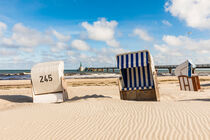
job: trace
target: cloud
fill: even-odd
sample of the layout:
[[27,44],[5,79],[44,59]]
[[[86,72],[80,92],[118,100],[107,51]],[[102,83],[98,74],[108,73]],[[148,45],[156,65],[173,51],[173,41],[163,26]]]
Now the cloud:
[[147,41],[153,41],[153,38],[150,36],[149,35],[147,32],[147,31],[144,30],[139,28],[135,28],[137,29],[134,29],[133,34],[137,36],[141,39]]
[[1,48],[0,51],[0,55],[6,56],[11,55],[16,55],[17,51],[9,49],[3,48]]
[[66,42],[70,40],[71,38],[71,36],[70,35],[66,35],[66,36],[60,33],[53,29],[52,31],[51,31],[54,36],[60,41],[62,42]]
[[6,46],[13,46],[14,44],[13,40],[10,38],[3,37],[1,41],[2,44]]
[[[210,39],[205,40],[203,39],[193,39],[186,36],[180,36],[164,35],[162,39],[164,43],[160,44],[154,44],[154,48],[159,52],[157,55],[158,56],[162,56],[164,57],[160,57],[158,61],[171,61],[167,63],[178,63],[187,59],[190,59],[195,60],[196,63],[208,63],[204,61],[200,58],[208,58],[209,55],[207,54],[210,54]],[[163,58],[162,60],[160,59]]]
[[205,29],[210,29],[210,1],[208,0],[168,0],[165,4],[165,9],[166,11],[171,13],[173,17],[174,16],[177,17],[182,20],[186,21],[187,25],[194,28]]
[[109,40],[106,42],[108,46],[117,47],[119,47],[120,43],[117,41],[113,39],[111,40]]
[[71,50],[67,52],[68,58],[67,62],[71,63],[72,66],[76,66],[77,69],[79,67],[79,63],[82,62],[83,66],[85,67],[89,67],[112,66],[116,66],[116,54],[122,53],[127,51],[129,51],[122,48],[115,48],[109,47],[106,47],[98,49],[93,48],[87,52],[86,52]]
[[[62,50],[67,48],[68,46],[66,42],[67,41],[71,38],[70,36],[66,36],[60,33],[55,30],[53,30],[46,32],[41,32],[35,29],[30,28],[25,26],[21,23],[18,23],[14,25],[12,29],[11,36],[7,37],[2,37],[0,41],[0,44],[3,46],[13,48],[18,48],[23,51],[26,52],[33,52],[34,48],[40,46],[47,46],[51,47],[51,51],[54,52],[58,52]],[[56,41],[53,37],[54,35],[57,39]],[[5,26],[1,26],[4,27],[5,30]]]
[[86,42],[82,40],[73,40],[71,44],[72,47],[78,50],[85,51],[89,50],[90,48]]
[[93,40],[102,41],[106,42],[106,44],[112,47],[119,47],[119,42],[116,41],[114,37],[115,31],[115,27],[116,27],[118,23],[117,22],[113,20],[109,22],[105,18],[101,18],[100,20],[94,22],[93,25],[92,25],[87,22],[83,22],[82,25],[87,31],[88,35],[88,38]]
[[45,35],[42,33],[34,29],[29,29],[31,28],[26,27],[21,23],[17,23],[19,24],[15,24],[13,28],[12,40],[19,45],[25,47],[34,47],[39,45],[43,45],[53,43],[52,37],[51,39],[49,36]]
[[75,52],[71,50],[70,50],[66,53],[70,56],[71,54],[71,56],[75,54]]
[[3,30],[4,32],[7,28],[7,25],[5,23],[1,22],[0,23],[0,38],[3,34]]
[[61,42],[56,42],[54,46],[51,47],[51,51],[54,52],[58,52],[62,50],[67,49],[68,46],[67,43]]
[[25,47],[21,47],[20,50],[22,50],[22,51],[30,53],[33,52],[33,48]]
[[187,38],[184,36],[179,36],[179,37],[168,35],[164,35],[162,39],[162,40],[168,44],[168,45],[173,46],[179,46],[183,43],[181,42]]
[[162,22],[163,24],[168,26],[172,26],[172,25],[169,21],[165,20],[162,20]]

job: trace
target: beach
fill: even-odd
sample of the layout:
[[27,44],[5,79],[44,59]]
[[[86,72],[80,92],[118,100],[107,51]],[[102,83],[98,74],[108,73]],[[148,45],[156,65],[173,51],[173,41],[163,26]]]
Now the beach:
[[170,139],[175,140],[179,139],[196,140],[205,140],[210,139],[210,76],[200,76],[201,86],[201,90],[197,92],[187,91],[180,91],[180,89],[177,77],[173,76],[162,76],[158,78],[160,97],[160,102],[144,101],[130,101],[120,100],[118,82],[117,78],[113,78],[107,77],[103,78],[75,79],[67,79],[66,81],[69,89],[67,89],[69,98],[66,102],[53,104],[36,104],[32,103],[31,84],[30,80],[0,80],[0,135],[1,139],[13,139],[17,140],[30,139],[69,139],[73,140],[80,139],[149,139],[153,140],[156,139]]

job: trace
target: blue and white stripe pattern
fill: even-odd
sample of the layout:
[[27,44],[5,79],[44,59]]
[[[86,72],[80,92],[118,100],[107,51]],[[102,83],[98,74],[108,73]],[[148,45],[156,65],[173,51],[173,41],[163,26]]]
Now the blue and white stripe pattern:
[[137,67],[141,67],[149,65],[149,52],[147,51],[141,51],[143,52],[128,53],[130,54],[117,55],[117,66],[119,69],[128,68]]
[[150,59],[149,52],[147,51],[140,51],[142,52],[137,52],[126,54],[121,55],[117,55],[117,65],[121,72],[123,80],[124,86],[122,89],[123,90],[127,90],[150,89],[154,88],[154,84],[151,67],[150,64]]

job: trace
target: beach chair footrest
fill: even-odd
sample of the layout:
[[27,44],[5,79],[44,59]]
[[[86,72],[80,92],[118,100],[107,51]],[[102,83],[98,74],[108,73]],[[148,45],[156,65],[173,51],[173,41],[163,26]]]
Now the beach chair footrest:
[[63,93],[62,92],[60,93],[56,93],[48,94],[38,95],[34,95],[33,100],[34,103],[57,103],[62,102],[66,99],[63,97]]
[[157,101],[157,99],[155,89],[148,89],[146,90],[140,90],[124,91],[120,91],[120,98],[123,100],[129,100],[144,101]]

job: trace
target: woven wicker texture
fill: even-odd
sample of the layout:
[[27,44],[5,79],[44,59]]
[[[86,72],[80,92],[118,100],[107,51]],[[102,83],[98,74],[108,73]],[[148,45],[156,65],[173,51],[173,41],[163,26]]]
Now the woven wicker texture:
[[56,92],[62,91],[63,90],[62,86],[62,82],[61,79],[64,75],[64,62],[62,61],[55,61],[53,62],[48,62],[36,64],[31,70],[31,75],[32,83],[35,95],[40,94]]

